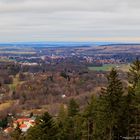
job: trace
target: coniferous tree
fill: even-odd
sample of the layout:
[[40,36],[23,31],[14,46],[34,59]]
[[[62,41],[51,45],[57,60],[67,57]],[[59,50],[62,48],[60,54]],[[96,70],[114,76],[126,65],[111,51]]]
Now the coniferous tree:
[[115,69],[113,68],[110,73],[107,77],[108,83],[107,88],[103,88],[101,92],[102,94],[99,100],[98,111],[98,116],[96,124],[96,130],[97,128],[95,135],[97,136],[96,140],[97,139],[114,140],[119,138],[120,136],[119,132],[120,130],[119,125],[119,121],[120,121],[123,114],[122,113],[122,103],[123,87],[121,82]]
[[139,81],[136,87],[135,92],[134,101],[133,105],[135,110],[131,113],[133,113],[133,116],[134,124],[130,124],[133,126],[133,133],[134,131],[133,135],[136,137],[139,137],[140,135],[140,81]]
[[58,115],[58,120],[61,121],[65,121],[66,118],[68,113],[67,112],[67,108],[66,110],[65,105],[62,104],[60,107],[60,109]]
[[140,87],[139,89],[140,85],[140,60],[138,58],[130,65],[129,74],[128,72],[129,84],[130,84],[128,89],[128,93],[129,97],[131,94],[131,102],[129,102],[130,109],[128,110],[130,110],[129,117],[129,122],[128,127],[129,127],[127,136],[131,136],[135,137],[138,136],[140,132],[140,127],[139,129],[140,123],[140,97],[139,99],[140,95]]
[[3,128],[7,127],[8,121],[8,117],[5,118],[1,120],[0,121],[0,127]]
[[13,140],[20,140],[22,131],[21,130],[19,126],[19,124],[18,124],[15,130],[11,133],[11,138],[12,136]]
[[130,83],[132,88],[135,88],[140,80],[140,60],[137,58],[130,66],[129,72],[128,73],[129,83]]
[[68,110],[68,116],[71,117],[72,117],[78,114],[79,110],[79,106],[74,99],[72,99],[69,101]]
[[68,113],[66,125],[66,135],[67,135],[66,139],[69,140],[80,140],[80,132],[77,130],[79,130],[78,127],[80,126],[76,125],[79,123],[79,120],[77,119],[79,115],[79,106],[75,100],[73,99],[72,98],[69,102],[68,107]]
[[60,107],[60,108],[57,119],[57,123],[60,131],[59,132],[60,138],[61,140],[65,140],[67,135],[66,132],[67,134],[66,130],[67,118],[68,117],[67,114],[68,116],[67,110],[64,106],[63,103]]
[[33,127],[28,130],[27,135],[25,138],[25,140],[59,140],[59,133],[58,128],[52,117],[48,114],[50,113],[45,112],[47,113],[43,113],[45,114],[39,118],[39,122],[40,121],[38,125],[37,123],[37,125]]
[[96,126],[97,110],[97,106],[98,98],[96,96],[92,96],[90,101],[88,103],[87,107],[86,107],[84,112],[83,115],[83,119],[82,117],[83,121],[83,126],[82,124],[83,128],[82,132],[83,138],[84,139],[86,139],[91,140],[95,138],[94,136],[95,134]]

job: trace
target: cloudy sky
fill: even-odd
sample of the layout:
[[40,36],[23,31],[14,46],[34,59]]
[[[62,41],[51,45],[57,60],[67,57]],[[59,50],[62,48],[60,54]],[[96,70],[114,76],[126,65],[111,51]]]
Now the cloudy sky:
[[0,0],[0,42],[5,42],[28,41],[129,41],[140,42],[140,0]]

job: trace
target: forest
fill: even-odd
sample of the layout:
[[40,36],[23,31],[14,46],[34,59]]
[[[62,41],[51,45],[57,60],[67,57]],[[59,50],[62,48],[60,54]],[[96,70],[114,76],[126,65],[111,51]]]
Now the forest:
[[[80,103],[79,105],[79,100],[72,98],[69,99],[67,106],[62,103],[60,106],[59,111],[57,115],[53,115],[46,111],[43,114],[36,117],[36,125],[30,128],[26,133],[22,133],[18,126],[10,135],[10,137],[3,137],[0,139],[25,140],[112,140],[135,139],[140,139],[140,61],[138,59],[131,64],[127,77],[128,86],[124,86],[124,84],[121,79],[118,72],[114,68],[107,74],[106,81],[106,86],[103,86],[98,94],[92,94],[85,105],[81,108]],[[67,75],[61,74],[65,77]]]

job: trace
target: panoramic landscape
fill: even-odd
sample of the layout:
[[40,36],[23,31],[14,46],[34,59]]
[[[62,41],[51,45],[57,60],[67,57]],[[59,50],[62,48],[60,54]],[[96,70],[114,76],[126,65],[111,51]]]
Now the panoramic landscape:
[[0,0],[0,94],[0,140],[140,140],[140,17],[138,13],[140,12],[140,0],[97,0],[36,0]]
[[[0,115],[1,139],[13,139],[18,140],[22,139],[33,140],[37,138],[43,140],[52,139],[76,140],[87,139],[103,139],[106,132],[106,139],[108,140],[110,136],[114,139],[124,139],[131,136],[132,139],[135,135],[138,138],[140,130],[138,121],[140,116],[138,111],[139,105],[139,83],[140,59],[140,44],[131,43],[133,44],[101,43],[73,42],[43,42],[41,43],[18,43],[0,44]],[[40,122],[39,117],[44,122]],[[112,134],[109,133],[113,130]],[[137,94],[134,97],[133,94]],[[111,125],[108,121],[112,123]]]

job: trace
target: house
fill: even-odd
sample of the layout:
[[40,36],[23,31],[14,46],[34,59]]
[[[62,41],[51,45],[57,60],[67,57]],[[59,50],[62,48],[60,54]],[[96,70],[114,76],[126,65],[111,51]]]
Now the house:
[[13,126],[14,130],[19,124],[19,128],[20,128],[22,132],[26,132],[29,128],[34,126],[35,124],[35,118],[21,118],[16,120],[13,122]]

